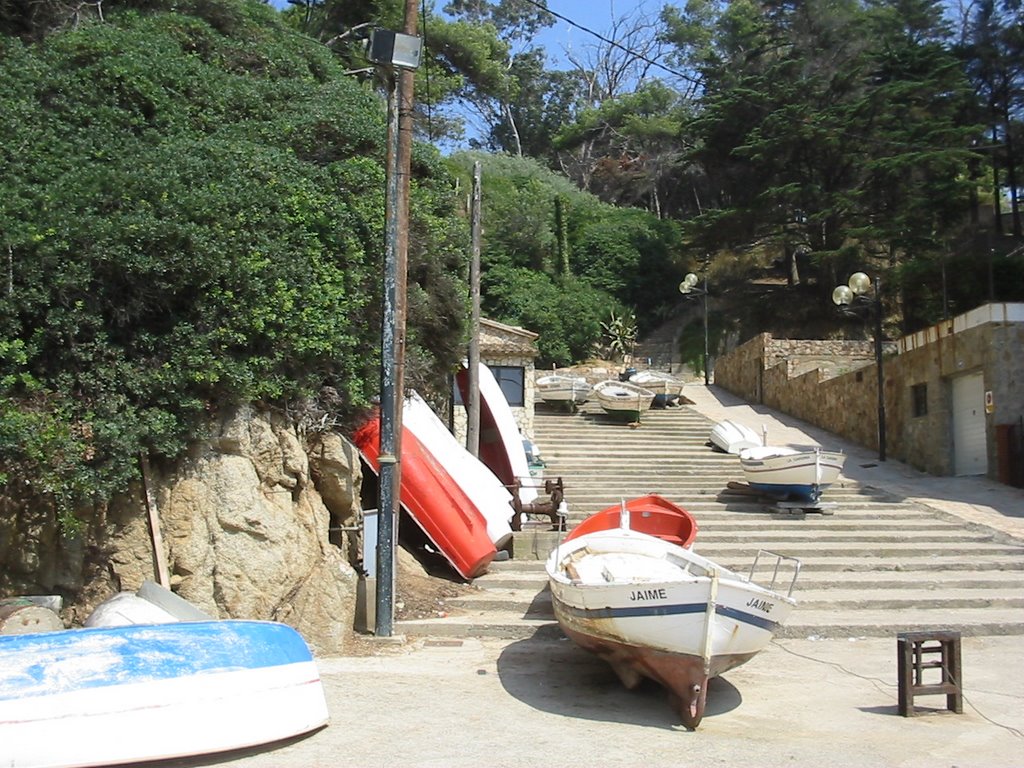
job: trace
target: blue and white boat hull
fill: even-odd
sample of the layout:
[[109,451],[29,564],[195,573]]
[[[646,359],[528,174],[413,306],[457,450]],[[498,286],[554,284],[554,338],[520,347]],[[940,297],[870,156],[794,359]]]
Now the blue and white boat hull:
[[767,495],[780,500],[790,499],[812,503],[817,503],[824,491],[838,479],[846,459],[846,454],[819,449],[801,450],[777,446],[764,446],[742,450],[739,455],[745,478],[750,487]]
[[293,628],[273,622],[209,621],[83,629],[15,636],[0,636],[0,742],[4,768],[64,768],[110,765],[212,753],[265,744],[303,734],[326,725],[329,718],[318,670],[306,643]]

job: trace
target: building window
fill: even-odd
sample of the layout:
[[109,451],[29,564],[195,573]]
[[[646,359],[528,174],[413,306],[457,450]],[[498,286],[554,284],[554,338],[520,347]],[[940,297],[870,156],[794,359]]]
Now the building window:
[[493,374],[510,406],[515,407],[521,407],[525,405],[525,369],[520,366],[488,366]]
[[912,404],[912,413],[914,417],[921,417],[927,415],[928,411],[927,404],[927,384],[924,383],[911,386]]
[[[525,369],[521,366],[508,366],[488,365],[488,366],[506,399],[510,407],[523,407],[525,403]],[[454,404],[460,406],[464,405],[459,387],[454,387]]]

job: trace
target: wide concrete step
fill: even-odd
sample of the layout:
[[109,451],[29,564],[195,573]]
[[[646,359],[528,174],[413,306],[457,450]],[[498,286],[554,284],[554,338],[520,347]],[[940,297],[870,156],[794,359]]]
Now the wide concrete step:
[[[1024,618],[1007,620],[990,609],[980,608],[949,609],[944,607],[936,608],[858,611],[846,618],[832,609],[811,609],[801,610],[799,606],[790,619],[775,635],[780,638],[889,637],[901,632],[933,630],[937,627],[960,632],[962,636],[1024,635]],[[407,636],[500,638],[515,640],[537,637],[556,638],[565,636],[554,619],[526,616],[518,611],[483,611],[474,615],[455,615],[439,618],[397,621],[394,632]]]
[[[1024,593],[1014,588],[976,590],[932,590],[908,587],[897,589],[868,591],[847,589],[828,590],[798,589],[793,594],[801,610],[833,609],[842,611],[859,610],[901,610],[940,609],[957,610],[995,607],[1019,613],[1019,619],[1024,623]],[[458,597],[447,602],[448,611],[474,615],[481,612],[500,611],[520,612],[524,615],[536,618],[554,616],[550,592],[545,587],[539,591],[531,589],[495,589]]]

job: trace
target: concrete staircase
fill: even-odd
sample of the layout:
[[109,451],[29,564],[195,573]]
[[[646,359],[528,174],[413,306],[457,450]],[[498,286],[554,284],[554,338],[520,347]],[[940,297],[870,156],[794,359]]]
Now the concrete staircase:
[[[903,631],[943,628],[957,630],[966,635],[1024,635],[1024,541],[847,480],[831,487],[823,497],[830,514],[781,511],[761,500],[727,491],[728,483],[744,481],[737,458],[712,451],[707,442],[712,423],[688,406],[650,411],[636,429],[606,419],[597,404],[588,403],[576,414],[537,410],[534,433],[547,466],[545,477],[563,477],[572,525],[591,513],[628,498],[654,492],[684,506],[698,519],[699,531],[693,549],[725,566],[746,574],[760,548],[799,558],[803,564],[794,592],[799,604],[780,637],[888,636]],[[543,562],[561,536],[541,525],[516,533],[512,560],[493,564],[488,573],[474,581],[475,593],[449,602],[446,618],[396,622],[396,631],[408,635],[521,638],[561,635],[551,608]]]

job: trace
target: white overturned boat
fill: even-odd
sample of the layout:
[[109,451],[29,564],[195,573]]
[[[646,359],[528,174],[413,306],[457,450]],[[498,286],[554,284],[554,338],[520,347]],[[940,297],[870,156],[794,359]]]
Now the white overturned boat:
[[745,479],[750,487],[764,494],[780,500],[791,500],[816,504],[825,490],[838,479],[847,458],[844,453],[824,450],[819,447],[800,449],[784,446],[761,446],[742,450],[739,456]]
[[710,441],[713,447],[725,453],[737,455],[742,451],[749,448],[761,447],[764,443],[760,435],[752,429],[738,422],[728,420],[724,420],[717,423],[711,430]]
[[651,408],[656,393],[632,383],[612,380],[605,380],[594,385],[593,392],[601,407],[610,417],[627,422],[636,422],[640,421],[642,414]]
[[201,755],[261,745],[293,737],[327,725],[328,713],[318,670],[305,641],[295,630],[281,623],[225,620],[77,629],[0,637],[0,762],[7,768],[67,768],[111,765]]
[[708,680],[749,660],[766,646],[796,605],[790,594],[799,571],[799,561],[766,552],[777,576],[783,561],[791,562],[793,571],[787,594],[754,583],[751,579],[759,560],[755,560],[750,577],[736,573],[669,541],[629,529],[629,509],[623,503],[619,527],[600,530],[564,540],[549,556],[546,566],[555,614],[564,633],[581,647],[608,661],[626,688],[635,688],[645,676],[668,688],[684,725],[692,729],[699,725],[704,712]]
[[412,389],[405,400],[403,412],[403,423],[429,451],[473,502],[485,520],[488,534],[497,550],[503,548],[512,536],[510,521],[514,513],[512,494],[489,468],[467,450],[451,433],[425,400]]
[[543,401],[549,404],[573,408],[587,401],[591,394],[592,388],[585,377],[559,374],[547,374],[536,378],[537,393]]

